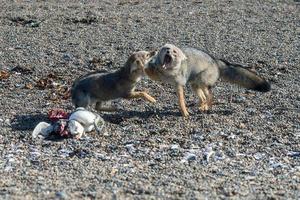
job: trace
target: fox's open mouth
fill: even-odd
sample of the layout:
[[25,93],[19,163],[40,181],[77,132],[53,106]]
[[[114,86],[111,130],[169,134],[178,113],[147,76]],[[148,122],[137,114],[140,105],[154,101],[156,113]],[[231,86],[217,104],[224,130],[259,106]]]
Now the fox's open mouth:
[[168,54],[166,54],[164,59],[163,68],[166,69],[167,69],[167,65],[169,65],[172,61],[172,57]]

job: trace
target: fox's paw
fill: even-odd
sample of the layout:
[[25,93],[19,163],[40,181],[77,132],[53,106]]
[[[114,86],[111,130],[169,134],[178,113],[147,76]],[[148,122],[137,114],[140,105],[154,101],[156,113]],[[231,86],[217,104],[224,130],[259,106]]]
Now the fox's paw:
[[156,102],[155,98],[150,95],[146,92],[142,92],[144,99],[145,99],[150,102],[152,103],[156,103]]
[[199,108],[201,112],[202,110],[204,112],[209,110],[209,105],[205,102],[206,103],[201,103]]
[[187,112],[186,110],[181,112],[183,117],[186,118],[190,117],[189,116],[188,110]]
[[147,100],[152,103],[156,103],[156,99],[150,96],[150,98],[149,96]]

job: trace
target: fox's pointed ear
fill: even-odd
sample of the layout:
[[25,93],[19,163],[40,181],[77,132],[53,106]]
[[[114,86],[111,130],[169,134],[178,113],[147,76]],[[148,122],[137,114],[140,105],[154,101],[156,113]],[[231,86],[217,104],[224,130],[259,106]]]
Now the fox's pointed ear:
[[177,47],[175,47],[175,49],[178,53],[180,58],[182,59],[180,60],[184,60],[188,58],[186,56],[181,49]]

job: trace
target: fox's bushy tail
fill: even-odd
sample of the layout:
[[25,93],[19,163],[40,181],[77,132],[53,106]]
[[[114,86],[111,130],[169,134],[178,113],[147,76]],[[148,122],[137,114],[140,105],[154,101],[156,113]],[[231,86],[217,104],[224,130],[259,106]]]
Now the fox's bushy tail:
[[242,66],[238,64],[236,64],[230,63],[224,60],[218,60],[218,66],[220,71],[220,75],[221,79],[227,82],[233,83],[248,89],[250,89],[261,92],[267,92],[271,90],[271,85],[263,78],[255,74],[254,72],[250,71]]

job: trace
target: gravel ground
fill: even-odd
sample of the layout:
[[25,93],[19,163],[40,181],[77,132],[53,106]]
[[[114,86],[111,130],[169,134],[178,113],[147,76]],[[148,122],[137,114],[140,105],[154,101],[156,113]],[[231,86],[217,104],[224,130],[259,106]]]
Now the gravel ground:
[[[231,0],[199,1],[170,1],[112,0],[96,1],[74,0],[69,2],[50,0],[23,1],[3,0],[0,4],[0,126],[0,199],[214,199],[300,199],[300,99],[299,44],[300,6],[299,1],[262,1]],[[188,86],[186,93],[191,118],[183,120],[179,113],[175,91],[168,85],[160,85],[146,78],[139,82],[138,89],[146,88],[158,101],[155,105],[141,100],[118,100],[111,102],[120,107],[121,111],[116,113],[101,113],[107,124],[102,134],[91,133],[79,141],[71,139],[55,140],[31,139],[31,132],[38,122],[47,120],[47,111],[53,108],[62,108],[69,112],[73,109],[70,99],[66,98],[65,92],[75,78],[90,71],[101,69],[112,71],[120,67],[133,51],[160,47],[167,42],[182,46],[191,46],[206,50],[216,57],[251,66],[272,84],[272,91],[264,94],[253,92],[220,82],[214,89],[215,105],[209,113],[202,113],[196,109],[197,99]]]

